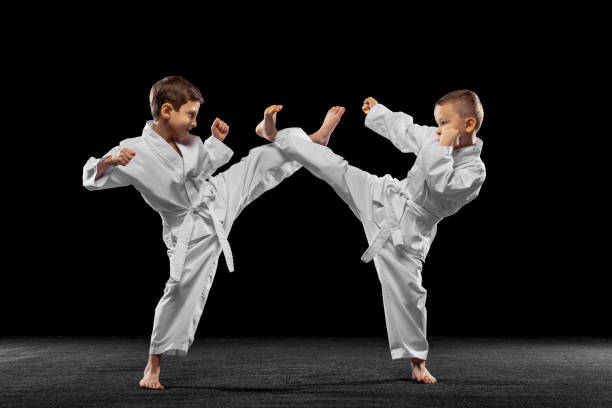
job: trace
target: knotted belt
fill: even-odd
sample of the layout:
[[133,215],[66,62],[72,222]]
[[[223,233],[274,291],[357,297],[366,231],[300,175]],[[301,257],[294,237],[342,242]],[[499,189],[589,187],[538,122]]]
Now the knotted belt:
[[380,226],[380,230],[379,231],[361,258],[362,262],[370,262],[380,251],[390,236],[395,246],[404,244],[403,234],[399,228],[399,221],[394,211],[391,203],[388,197],[388,193],[391,192],[401,193],[399,189],[391,185],[386,186],[387,192],[383,194],[383,205],[385,212],[385,217]]
[[391,193],[400,194],[403,198],[403,204],[400,212],[403,216],[406,207],[411,208],[421,221],[431,228],[441,219],[433,214],[429,211],[413,202],[410,196],[403,190],[391,184],[385,186],[386,191],[383,194],[383,204],[385,211],[385,217],[380,225],[380,229],[370,245],[361,258],[362,261],[369,262],[377,255],[390,237],[395,246],[404,245],[404,236],[399,227],[399,219],[394,211],[389,197]]
[[233,257],[226,233],[221,223],[212,208],[210,208],[204,198],[209,196],[213,201],[215,196],[212,184],[208,183],[200,196],[200,204],[181,211],[171,213],[173,217],[184,217],[177,235],[177,242],[170,263],[170,276],[179,282],[183,272],[184,264],[189,243],[193,232],[194,222],[194,215],[199,215],[205,218],[209,215],[212,219],[216,234],[221,245],[228,268],[230,272],[234,272],[234,266]]

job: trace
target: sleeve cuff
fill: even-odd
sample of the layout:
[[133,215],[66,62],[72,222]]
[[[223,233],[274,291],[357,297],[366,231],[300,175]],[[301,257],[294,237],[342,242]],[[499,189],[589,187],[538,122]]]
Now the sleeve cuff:
[[221,141],[212,135],[204,141],[204,146],[207,151],[212,154],[215,160],[222,160],[227,161],[231,158],[233,154],[233,150]]
[[375,119],[376,118],[382,115],[388,111],[390,110],[380,103],[378,103],[372,107],[368,113],[365,118],[365,122],[364,122],[366,127],[371,128]]
[[101,177],[96,180],[97,172],[97,167],[98,163],[108,157],[108,155],[102,158],[98,159],[94,157],[90,157],[84,166],[83,175],[83,186],[87,188],[88,187],[101,187],[105,185],[106,181],[110,176],[114,170],[115,166],[109,166]]
[[424,148],[422,152],[424,161],[426,164],[431,163],[435,163],[442,159],[446,159],[453,160],[452,154],[453,150],[453,146],[440,146],[438,138],[434,138],[429,145]]

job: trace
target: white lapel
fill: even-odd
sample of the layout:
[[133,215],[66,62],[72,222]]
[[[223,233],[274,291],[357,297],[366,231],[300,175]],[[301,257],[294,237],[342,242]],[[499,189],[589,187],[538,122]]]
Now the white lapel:
[[152,129],[154,123],[153,120],[148,120],[143,130],[143,138],[163,163],[173,171],[182,176],[184,175],[183,166],[183,159],[179,153],[173,149],[171,145],[160,135]]
[[199,153],[199,145],[198,136],[193,135],[189,134],[187,140],[183,142],[177,143],[177,145],[182,154],[184,176],[190,178],[197,176],[196,172],[197,172]]

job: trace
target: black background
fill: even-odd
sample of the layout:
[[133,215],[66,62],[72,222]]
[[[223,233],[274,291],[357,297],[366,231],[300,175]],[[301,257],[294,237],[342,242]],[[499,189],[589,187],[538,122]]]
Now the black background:
[[[207,138],[215,116],[223,119],[232,127],[225,143],[235,151],[229,166],[265,141],[255,135],[254,128],[268,104],[282,104],[278,127],[298,126],[315,132],[330,105],[342,105],[348,109],[328,145],[352,164],[371,173],[403,179],[415,159],[363,126],[361,102],[371,95],[391,109],[411,114],[417,123],[432,125],[435,100],[448,91],[466,88],[479,93],[486,114],[479,136],[484,142],[482,157],[487,167],[487,179],[478,198],[455,215],[442,221],[423,269],[423,283],[428,292],[428,335],[611,334],[606,281],[609,268],[596,259],[606,252],[605,238],[592,229],[606,227],[605,183],[596,181],[605,166],[594,156],[608,144],[595,142],[602,129],[590,120],[595,103],[580,93],[586,89],[597,91],[586,40],[537,27],[531,20],[499,27],[474,28],[468,36],[432,20],[428,31],[408,24],[387,24],[374,15],[379,25],[355,24],[354,29],[333,29],[336,19],[263,25],[263,19],[242,27],[203,24],[201,28],[180,30],[143,25],[119,34],[111,21],[90,25],[85,18],[64,31],[39,32],[33,53],[21,48],[13,62],[19,99],[13,100],[20,121],[6,141],[11,158],[7,188],[24,197],[7,213],[8,237],[3,304],[3,334],[150,334],[154,311],[168,277],[168,261],[161,235],[161,219],[132,188],[90,192],[81,186],[82,167],[90,156],[99,157],[124,138],[139,136],[150,115],[147,96],[153,83],[168,75],[182,75],[198,86],[204,97],[194,134]],[[235,223],[229,237],[237,270],[231,275],[221,260],[197,335],[386,335],[380,286],[373,264],[359,261],[368,244],[362,226],[331,188],[303,169],[247,207]]]

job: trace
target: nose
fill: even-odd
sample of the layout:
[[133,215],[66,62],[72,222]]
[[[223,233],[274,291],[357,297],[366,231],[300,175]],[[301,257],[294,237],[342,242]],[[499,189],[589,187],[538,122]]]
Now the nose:
[[441,136],[442,132],[442,130],[441,126],[438,126],[437,130],[436,131],[437,135],[440,136]]
[[193,128],[197,127],[197,123],[195,119],[192,121],[192,126]]

